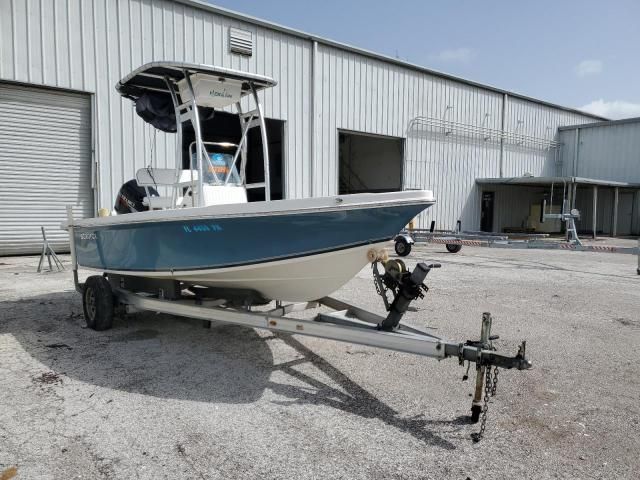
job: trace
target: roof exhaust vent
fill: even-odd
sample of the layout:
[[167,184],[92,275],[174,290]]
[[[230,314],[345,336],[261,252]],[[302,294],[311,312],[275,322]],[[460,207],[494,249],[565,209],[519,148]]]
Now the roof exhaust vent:
[[252,32],[231,27],[229,29],[229,46],[230,52],[246,56],[252,56],[252,49],[253,45],[252,38]]

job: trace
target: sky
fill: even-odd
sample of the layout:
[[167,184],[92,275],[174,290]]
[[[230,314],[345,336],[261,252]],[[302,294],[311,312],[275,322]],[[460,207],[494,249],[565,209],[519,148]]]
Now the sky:
[[315,0],[211,0],[212,4],[354,46],[395,57],[432,69],[569,107],[577,108],[609,118],[624,118],[640,116],[640,0],[554,0],[475,0],[430,1],[426,0]]

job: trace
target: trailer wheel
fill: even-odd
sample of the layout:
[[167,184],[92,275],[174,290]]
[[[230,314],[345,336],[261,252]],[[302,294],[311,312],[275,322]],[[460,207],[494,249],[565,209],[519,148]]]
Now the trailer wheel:
[[397,255],[403,257],[408,255],[411,251],[412,246],[411,245],[407,240],[403,238],[400,238],[396,240],[395,245],[395,251]]
[[113,323],[114,307],[114,301],[112,289],[107,279],[101,276],[90,276],[86,281],[84,285],[83,298],[83,311],[87,327],[97,331],[101,331],[110,329]]
[[455,244],[446,244],[446,248],[448,252],[453,253],[457,253],[461,250],[462,246],[463,245]]

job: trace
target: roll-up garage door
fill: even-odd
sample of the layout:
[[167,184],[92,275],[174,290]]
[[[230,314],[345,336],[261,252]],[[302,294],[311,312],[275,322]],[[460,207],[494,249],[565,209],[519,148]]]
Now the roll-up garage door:
[[79,206],[74,211],[76,218],[93,216],[93,193],[91,181],[91,116],[90,99],[88,95],[15,85],[0,82],[0,255],[29,254],[38,253],[42,247],[41,226],[45,227],[48,239],[57,252],[68,251],[68,235],[58,226],[66,217],[66,204]]

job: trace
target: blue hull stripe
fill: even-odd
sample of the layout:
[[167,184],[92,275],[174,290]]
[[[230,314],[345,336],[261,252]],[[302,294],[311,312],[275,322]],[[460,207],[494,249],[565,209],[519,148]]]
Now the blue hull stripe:
[[429,205],[406,205],[402,206],[350,209],[338,211],[247,217],[229,217],[207,220],[171,221],[112,225],[96,228],[75,228],[75,248],[79,265],[104,270],[137,271],[174,271],[225,268],[299,257],[385,241],[394,237],[405,225]]

